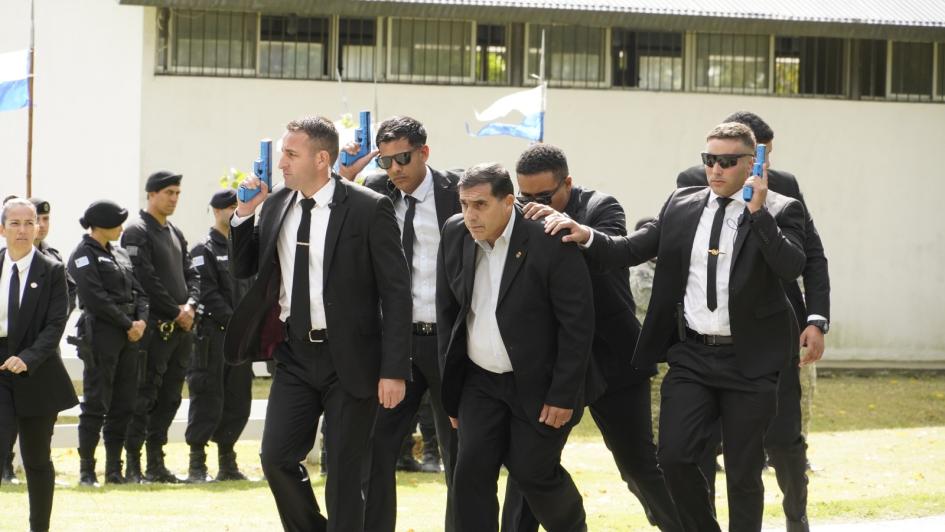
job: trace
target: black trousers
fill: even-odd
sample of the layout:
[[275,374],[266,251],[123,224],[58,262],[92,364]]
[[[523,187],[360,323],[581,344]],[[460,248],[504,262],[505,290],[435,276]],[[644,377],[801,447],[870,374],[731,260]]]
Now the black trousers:
[[394,532],[397,513],[396,492],[396,463],[405,437],[413,432],[417,413],[425,392],[429,391],[439,447],[445,470],[447,490],[445,531],[453,532],[453,508],[450,493],[456,449],[456,432],[451,426],[441,400],[441,379],[437,355],[437,336],[413,336],[413,380],[406,383],[405,399],[393,409],[379,409],[373,433],[370,455],[370,462],[364,469],[368,473],[364,488],[366,494],[364,530],[374,532]]
[[[801,391],[799,364],[799,358],[793,358],[786,369],[780,372],[777,387],[777,412],[770,424],[765,435],[764,444],[769,462],[774,468],[778,484],[783,496],[782,506],[786,519],[787,532],[806,532],[809,528],[806,511],[808,491],[808,478],[806,473],[807,459],[807,444],[802,432]],[[721,429],[713,432],[700,467],[709,483],[714,498],[716,448],[721,440]]]
[[95,450],[101,432],[106,447],[120,449],[124,445],[128,427],[134,412],[138,383],[139,343],[128,340],[126,331],[101,320],[95,320],[92,333],[92,348],[95,364],[86,363],[83,372],[83,398],[78,428],[79,449]]
[[[287,340],[278,346],[274,354],[277,364],[269,397],[261,450],[261,462],[285,530],[295,532],[331,531],[336,532],[359,532],[363,530],[364,506],[361,490],[361,469],[366,459],[370,434],[378,407],[377,396],[355,397],[342,388],[331,360],[330,342],[312,343]],[[327,455],[329,463],[325,497],[329,519],[321,514],[305,468],[301,463],[313,447],[319,418],[324,412],[329,428],[327,432]]]
[[759,532],[762,525],[764,488],[761,476],[764,465],[763,441],[766,428],[775,412],[777,374],[754,379],[745,378],[739,371],[733,346],[710,347],[691,341],[674,344],[667,352],[667,360],[670,367],[662,386],[658,457],[670,492],[677,506],[684,530],[696,532],[719,531],[707,481],[699,468],[699,464],[716,423],[721,422],[729,505],[729,531]]
[[[31,531],[48,531],[54,495],[55,472],[51,459],[51,441],[57,414],[25,417],[17,416],[13,395],[13,379],[21,378],[3,370],[0,374],[0,442],[7,442],[19,432],[20,451],[26,478],[30,513],[29,521]],[[5,443],[0,449],[0,458],[4,463],[8,458],[9,449]],[[6,349],[0,349],[0,355],[4,361],[7,357]]]
[[[601,432],[605,443],[612,454],[623,479],[630,490],[640,501],[652,522],[663,531],[676,531],[681,530],[675,504],[670,496],[661,471],[658,466],[652,426],[651,393],[651,380],[609,390],[589,406],[592,415]],[[539,524],[525,501],[514,479],[509,476],[502,511],[502,532],[537,532]]]
[[186,366],[190,356],[193,340],[193,334],[176,327],[165,341],[156,323],[152,321],[148,323],[148,338],[146,360],[139,368],[138,393],[133,417],[127,432],[126,448],[130,451],[139,452],[146,439],[149,445],[161,447],[167,443],[168,430],[180,405]]
[[233,366],[225,364],[223,350],[225,329],[217,324],[204,322],[199,328],[190,360],[187,376],[190,398],[188,423],[185,433],[185,441],[192,446],[204,446],[212,439],[220,446],[231,447],[237,441],[249,418],[252,401],[252,386],[253,374],[252,363]]
[[513,373],[495,374],[469,364],[459,406],[458,455],[453,480],[453,494],[457,529],[463,532],[485,532],[498,530],[497,483],[501,465],[505,465],[510,475],[517,479],[518,486],[538,520],[550,532],[569,532],[586,530],[586,518],[582,498],[570,476],[560,463],[561,453],[572,427],[568,425],[560,429],[540,429],[534,424],[540,412],[526,412],[520,403]]

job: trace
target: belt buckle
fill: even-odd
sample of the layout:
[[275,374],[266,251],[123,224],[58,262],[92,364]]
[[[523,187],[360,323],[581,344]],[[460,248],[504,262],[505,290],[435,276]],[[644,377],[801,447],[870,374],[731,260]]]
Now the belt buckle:
[[312,334],[319,330],[312,329],[308,331],[308,333],[307,338],[310,343],[322,343],[326,340],[322,339],[317,339],[312,337]]
[[159,326],[159,330],[162,334],[169,335],[174,331],[175,327],[175,322],[171,321],[172,322],[160,322]]
[[433,335],[433,324],[425,322],[418,322],[416,325],[420,333],[424,335]]

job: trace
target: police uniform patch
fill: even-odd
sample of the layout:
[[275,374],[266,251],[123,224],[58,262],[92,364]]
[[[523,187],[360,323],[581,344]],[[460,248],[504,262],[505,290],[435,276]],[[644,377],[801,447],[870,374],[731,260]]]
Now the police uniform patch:
[[128,252],[129,256],[133,256],[131,257],[137,256],[138,252],[138,246],[137,246],[130,245],[125,247],[126,251]]
[[108,258],[110,257],[105,257],[101,256],[99,258],[98,256],[98,261],[101,262],[113,263],[112,259]]
[[197,268],[195,267],[203,266],[205,263],[204,258],[201,254],[201,256],[194,257],[192,261],[192,267]]
[[89,265],[89,261],[87,257],[83,256],[79,257],[74,261],[77,268],[82,268]]
[[216,260],[219,261],[228,261],[228,255],[218,255],[220,256],[216,256]]

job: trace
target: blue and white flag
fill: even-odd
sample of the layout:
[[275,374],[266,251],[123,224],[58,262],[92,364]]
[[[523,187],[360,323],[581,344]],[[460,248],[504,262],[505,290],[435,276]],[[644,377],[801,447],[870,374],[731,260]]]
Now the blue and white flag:
[[28,107],[29,103],[28,85],[29,71],[29,50],[21,50],[12,52],[0,53],[0,112]]
[[[469,124],[466,125],[467,133],[473,136],[487,136],[504,135],[520,137],[539,142],[543,140],[544,120],[544,83],[535,88],[510,94],[499,99],[482,112],[475,112],[477,120],[481,122],[491,122],[474,133],[470,131]],[[512,124],[492,121],[506,116],[513,111],[518,111],[524,116],[523,120],[517,124]]]

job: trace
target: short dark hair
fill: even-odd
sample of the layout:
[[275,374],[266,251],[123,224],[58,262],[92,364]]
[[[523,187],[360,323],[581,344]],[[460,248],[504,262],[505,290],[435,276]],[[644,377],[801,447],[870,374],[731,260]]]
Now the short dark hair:
[[569,174],[569,170],[567,160],[563,150],[553,145],[541,143],[537,143],[526,149],[520,156],[516,165],[516,174],[532,175],[545,172],[551,172],[557,183],[561,183]]
[[755,137],[756,142],[765,144],[771,141],[774,137],[774,133],[771,127],[759,116],[749,111],[738,111],[727,117],[723,122],[736,122],[748,126],[752,131]]
[[470,188],[484,184],[489,184],[491,193],[495,198],[502,199],[510,195],[514,194],[514,187],[509,173],[503,166],[498,163],[480,163],[467,169],[459,180],[458,187],[462,189]]
[[413,148],[418,148],[426,144],[427,134],[423,125],[417,120],[413,118],[405,116],[394,116],[384,121],[379,125],[375,140],[376,145],[394,141],[405,138]]
[[298,119],[290,121],[286,127],[287,131],[294,132],[303,131],[309,138],[309,139],[317,144],[321,150],[328,151],[332,166],[339,155],[339,135],[333,123],[326,118],[318,116]]
[[731,139],[740,141],[748,148],[754,150],[756,145],[754,135],[749,127],[743,124],[736,122],[727,122],[716,126],[707,134],[706,141],[713,139],[719,139],[726,140]]

